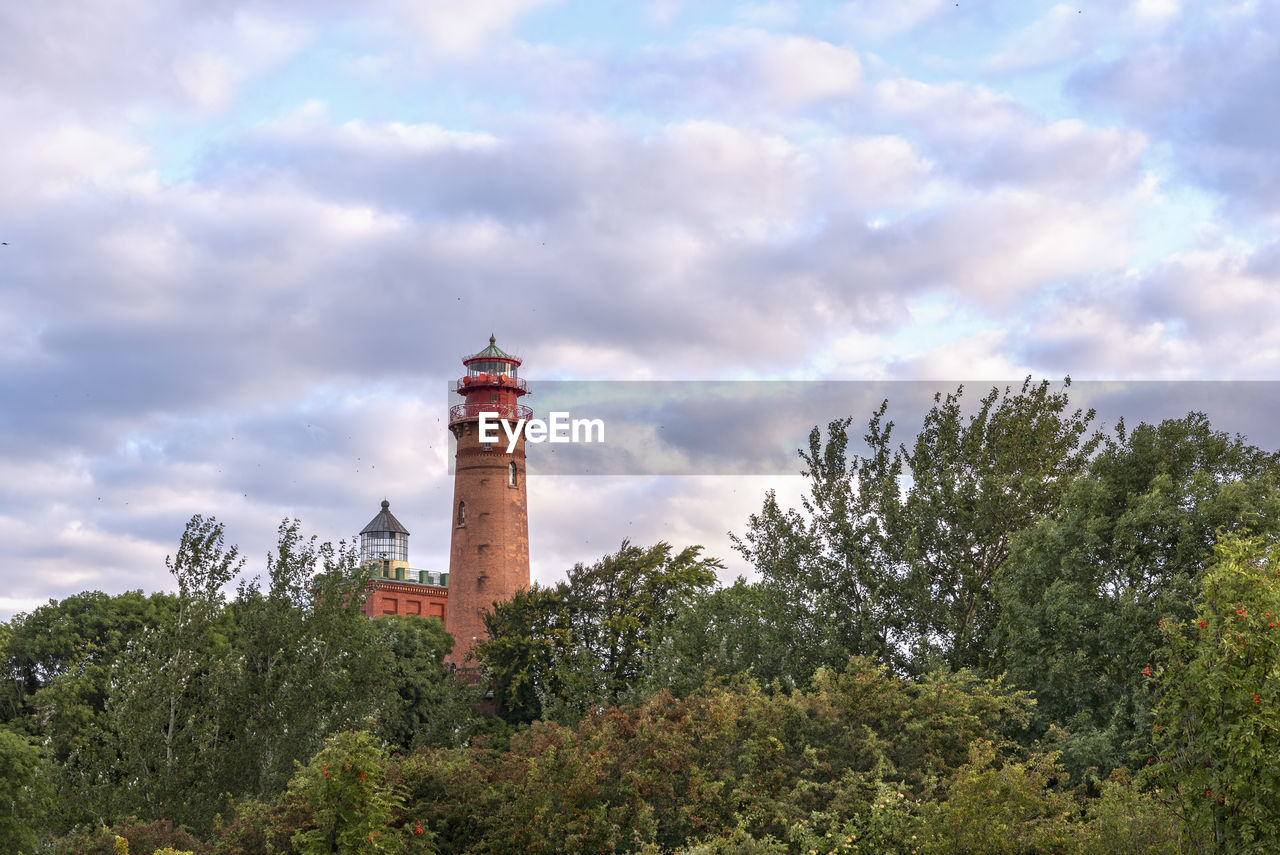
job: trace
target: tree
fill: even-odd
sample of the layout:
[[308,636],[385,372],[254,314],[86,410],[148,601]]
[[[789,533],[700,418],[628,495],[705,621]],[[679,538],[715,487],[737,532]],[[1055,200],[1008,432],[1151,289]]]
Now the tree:
[[[286,802],[303,813],[304,826],[291,837],[294,848],[301,855],[395,855],[405,849],[406,836],[391,827],[393,818],[402,803],[402,797],[386,784],[387,757],[368,732],[346,731],[334,735],[306,766],[300,769],[289,783]],[[415,851],[426,851],[420,844]]]
[[802,655],[806,648],[799,640],[801,629],[791,617],[787,601],[775,586],[748,583],[740,577],[733,585],[709,592],[682,604],[674,620],[648,656],[644,676],[639,686],[645,696],[664,688],[681,698],[702,685],[707,679],[745,674],[766,685],[776,681],[786,691],[799,689],[819,664],[815,659]]
[[277,548],[267,556],[265,592],[258,578],[242,581],[230,609],[238,628],[237,651],[238,672],[232,680],[225,728],[236,737],[227,747],[225,791],[265,797],[280,792],[294,772],[296,764],[314,755],[332,732],[366,723],[394,704],[383,638],[360,611],[367,577],[360,571],[355,551],[344,544],[334,545],[303,536],[299,520],[285,520],[279,525]]
[[701,557],[701,546],[690,546],[675,554],[668,543],[661,542],[644,550],[624,540],[619,551],[589,566],[578,564],[568,572],[569,612],[576,646],[595,664],[600,683],[594,695],[598,699],[613,703],[636,682],[642,671],[645,656],[675,618],[681,604],[710,589],[716,580],[715,571],[723,566],[719,559]]
[[808,495],[802,497],[802,511],[780,508],[773,491],[768,491],[761,512],[751,516],[744,536],[732,535],[736,549],[760,572],[763,584],[783,612],[782,621],[792,629],[792,644],[788,647],[789,669],[800,683],[820,667],[838,667],[852,655],[867,655],[887,661],[898,661],[893,612],[897,580],[888,551],[889,522],[884,515],[897,507],[882,493],[901,478],[901,462],[893,456],[889,441],[892,423],[882,426],[887,401],[871,419],[866,440],[873,450],[871,456],[849,458],[849,417],[829,423],[825,445],[819,428],[811,430],[807,451],[799,452],[805,466],[801,474],[811,482]]
[[1280,738],[1280,682],[1276,681],[1280,650],[1280,543],[1271,538],[1228,538],[1218,545],[1200,583],[1200,600],[1191,619],[1167,618],[1161,623],[1166,645],[1164,654],[1141,672],[1151,681],[1156,696],[1153,760],[1146,770],[1148,780],[1180,817],[1198,852],[1233,853],[1269,853],[1280,847],[1280,761],[1274,748]]
[[116,755],[109,744],[103,717],[107,701],[109,674],[113,661],[165,615],[176,611],[176,598],[167,594],[144,595],[140,590],[112,596],[97,591],[78,594],[16,616],[8,628],[8,639],[1,649],[8,677],[0,718],[40,739],[50,758],[47,774],[59,808],[48,817],[52,827],[63,828],[93,820],[113,789],[113,776],[97,772],[114,768]]
[[40,751],[28,738],[0,726],[0,839],[7,842],[7,850],[18,855],[32,855],[37,841],[37,830],[42,828],[45,810],[47,770],[45,761]]
[[[420,818],[445,852],[526,853],[671,851],[700,840],[731,835],[786,841],[791,852],[867,851],[873,841],[889,851],[910,852],[914,821],[911,810],[875,815],[891,793],[896,805],[945,795],[948,781],[970,758],[970,746],[982,739],[1004,752],[1012,748],[1005,731],[1025,721],[1027,697],[967,674],[933,676],[917,681],[898,678],[865,659],[851,659],[842,671],[821,670],[807,691],[769,692],[747,679],[706,685],[679,699],[662,690],[634,705],[601,707],[571,726],[543,720],[513,734],[506,749],[423,750],[399,762],[394,776],[406,794],[405,816]],[[835,831],[857,832],[862,850],[839,848]]]
[[1018,855],[1029,852],[1074,854],[1080,852],[1088,839],[1088,828],[1071,820],[1078,811],[1076,800],[1058,786],[1066,777],[1053,753],[1034,755],[1024,762],[999,757],[991,745],[978,740],[973,746],[971,760],[955,774],[949,785],[948,798],[930,807],[930,832],[925,851],[935,853],[980,853],[984,855]]
[[1016,536],[996,591],[1001,615],[994,639],[995,667],[1037,695],[1037,732],[1043,734],[1052,723],[1065,728],[1064,761],[1076,772],[1095,765],[1102,774],[1145,751],[1149,728],[1139,672],[1163,644],[1157,622],[1163,617],[1184,620],[1191,616],[1198,593],[1198,577],[1211,556],[1215,537],[1222,533],[1275,532],[1280,525],[1280,468],[1275,457],[1211,428],[1205,415],[1194,414],[1127,432],[1122,423],[1082,477],[1064,494],[1061,510]]
[[720,561],[701,557],[701,548],[693,545],[675,554],[666,542],[644,549],[624,541],[619,551],[590,566],[579,564],[569,571],[568,580],[550,589],[537,586],[493,607],[485,616],[488,639],[476,647],[475,653],[492,682],[500,710],[510,721],[529,721],[554,711],[571,719],[594,707],[617,700],[639,682],[648,654],[675,619],[681,603],[712,587]]
[[499,714],[512,723],[526,723],[540,718],[543,713],[543,698],[558,698],[567,694],[558,665],[565,660],[574,643],[565,601],[565,586],[543,587],[535,584],[532,588],[519,590],[508,600],[497,604],[484,615],[487,639],[475,647],[475,654],[492,688]]
[[170,594],[159,593],[147,595],[138,590],[112,596],[97,591],[86,591],[39,607],[28,613],[18,613],[9,626],[9,637],[4,646],[8,653],[8,666],[19,681],[24,697],[28,697],[66,672],[92,666],[108,666],[114,657],[145,628],[154,625],[163,614],[176,608],[176,599]]
[[127,648],[112,666],[105,720],[117,747],[117,763],[99,773],[117,781],[116,806],[121,815],[136,811],[154,817],[207,826],[224,798],[217,786],[230,734],[222,727],[238,668],[225,620],[223,588],[233,580],[243,565],[235,547],[226,548],[223,525],[197,515],[188,522],[176,554],[165,561],[178,586],[177,608]]
[[963,385],[950,395],[937,395],[910,447],[893,444],[887,399],[869,421],[866,456],[849,452],[848,418],[830,423],[825,444],[816,427],[803,457],[810,486],[801,511],[780,511],[772,494],[736,545],[767,581],[786,594],[809,642],[827,658],[854,653],[876,656],[918,674],[937,666],[983,669],[990,665],[990,636],[999,616],[992,590],[1008,552],[1011,535],[1050,514],[1101,440],[1090,432],[1093,411],[1070,410],[1067,393],[1027,379],[1019,391],[992,389],[967,417],[962,409]]
[[0,723],[10,722],[20,715],[22,696],[19,678],[12,660],[11,645],[13,637],[13,628],[9,622],[0,622]]
[[480,698],[466,682],[457,679],[443,661],[452,648],[453,640],[439,619],[389,615],[371,621],[386,659],[384,666],[395,695],[385,711],[378,732],[391,744],[406,749],[427,745],[461,745],[475,728],[473,708]]

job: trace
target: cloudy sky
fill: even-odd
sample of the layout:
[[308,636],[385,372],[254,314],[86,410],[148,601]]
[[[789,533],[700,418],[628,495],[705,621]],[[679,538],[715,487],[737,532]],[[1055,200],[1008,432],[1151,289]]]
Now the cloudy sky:
[[[894,0],[735,2],[712,0],[276,0],[46,0],[0,5],[0,535],[0,618],[76,591],[171,588],[163,563],[191,513],[217,516],[257,568],[282,517],[297,517],[323,540],[351,537],[387,498],[409,530],[412,565],[440,570],[446,564],[450,494],[445,384],[490,334],[523,356],[530,380],[931,380],[1019,379],[1272,380],[1280,368],[1280,146],[1280,5],[1273,2]],[[726,542],[771,485],[793,493],[797,479],[774,475],[546,477],[529,480],[534,577],[546,581],[630,538],[703,543],[741,571]],[[784,424],[799,446],[812,422]]]

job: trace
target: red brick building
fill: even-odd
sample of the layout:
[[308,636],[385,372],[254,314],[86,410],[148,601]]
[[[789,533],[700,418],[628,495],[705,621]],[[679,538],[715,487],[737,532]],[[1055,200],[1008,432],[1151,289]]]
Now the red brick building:
[[384,499],[380,511],[360,533],[360,556],[362,565],[370,572],[370,591],[361,610],[369,617],[394,614],[437,617],[447,624],[448,588],[449,574],[410,569],[408,562],[408,531],[389,510],[389,502]]

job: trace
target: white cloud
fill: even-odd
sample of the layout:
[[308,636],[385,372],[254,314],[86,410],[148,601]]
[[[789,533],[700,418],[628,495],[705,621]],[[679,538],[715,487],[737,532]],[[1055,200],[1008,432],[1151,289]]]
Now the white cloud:
[[785,106],[796,106],[835,97],[851,95],[857,91],[861,82],[861,65],[856,54],[844,48],[812,38],[793,36],[762,43],[754,53],[753,62],[757,86],[762,87],[770,98]]
[[431,48],[448,57],[461,57],[475,54],[492,38],[506,33],[519,18],[539,8],[555,4],[558,0],[469,0],[465,3],[458,3],[453,0],[403,0],[399,10],[428,41]]
[[295,24],[271,20],[241,11],[233,15],[229,26],[213,35],[213,46],[197,48],[177,55],[173,61],[173,73],[182,90],[197,109],[214,111],[226,109],[247,81],[269,70],[302,48],[308,38],[306,32]]
[[1071,65],[1085,59],[1116,52],[1119,45],[1141,44],[1158,36],[1179,18],[1181,10],[1178,0],[1132,0],[1132,2],[1084,6],[1077,4],[1057,3],[1023,28],[1004,37],[997,48],[983,60],[982,67],[986,72],[998,75],[1013,75],[1046,70],[1055,66]]
[[869,106],[877,117],[912,127],[923,139],[922,148],[942,174],[980,186],[1042,187],[1076,198],[1097,194],[1125,193],[1145,179],[1140,170],[1148,139],[1137,131],[1091,125],[1075,118],[1050,122],[1037,117],[1012,98],[986,88],[953,83],[937,85],[893,77],[875,85]]
[[931,347],[921,353],[906,356],[893,362],[892,370],[895,377],[914,380],[933,380],[950,383],[966,380],[997,380],[1027,376],[1027,369],[1009,358],[1010,331],[1003,329],[985,329],[972,334]]
[[29,211],[33,202],[60,198],[88,186],[114,185],[131,174],[150,167],[150,151],[134,135],[117,128],[103,127],[50,113],[49,109],[29,101],[6,100],[0,96],[0,127],[22,129],[9,136],[0,170],[0,215],[14,216],[21,211]]
[[1170,158],[1180,175],[1222,195],[1227,210],[1247,221],[1261,214],[1273,218],[1280,214],[1280,158],[1273,142],[1280,131],[1280,110],[1274,83],[1280,75],[1280,8],[1273,3],[1245,3],[1226,7],[1213,5],[1188,8],[1147,40],[1116,57],[1082,66],[1072,77],[1072,91],[1090,105],[1115,110],[1128,121],[1169,146]]
[[648,0],[646,5],[649,17],[657,26],[668,27],[674,23],[684,9],[686,4],[685,0]]
[[984,64],[988,71],[1005,74],[1034,71],[1085,55],[1094,47],[1095,33],[1094,8],[1087,19],[1079,5],[1056,4],[1043,16],[1010,37]]
[[1156,29],[1161,29],[1173,22],[1179,17],[1182,11],[1182,5],[1180,0],[1135,0],[1130,7],[1130,14],[1137,23]]
[[945,5],[944,0],[899,0],[895,2],[882,2],[878,0],[854,0],[833,13],[833,18],[849,29],[855,37],[883,38],[906,32],[934,18]]
[[309,28],[283,9],[260,15],[248,2],[236,6],[182,1],[168,5],[132,0],[107,5],[69,0],[50,0],[44,3],[7,5],[0,12],[0,80],[12,94],[33,94],[64,110],[73,110],[85,116],[117,118],[122,110],[168,108],[200,111],[225,109],[248,81],[270,70],[301,49],[310,37]]
[[1048,300],[1028,314],[1023,352],[1032,366],[1067,366],[1076,377],[1096,378],[1236,379],[1240,380],[1271,379],[1280,360],[1280,349],[1271,333],[1271,319],[1280,314],[1280,302],[1273,275],[1254,268],[1258,253],[1221,246],[1175,254],[1154,270],[1106,276]]

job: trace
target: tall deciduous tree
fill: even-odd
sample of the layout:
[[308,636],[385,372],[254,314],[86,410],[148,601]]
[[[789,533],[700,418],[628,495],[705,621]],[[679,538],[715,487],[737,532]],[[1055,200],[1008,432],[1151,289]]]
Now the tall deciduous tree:
[[456,678],[443,661],[452,648],[453,640],[438,618],[387,615],[370,622],[378,635],[389,686],[395,693],[389,693],[377,732],[392,745],[405,749],[428,745],[458,745],[465,741],[478,723],[472,711],[479,698],[469,684]]
[[[906,635],[917,656],[927,660],[936,655],[951,668],[989,666],[991,633],[998,617],[993,585],[1008,554],[1011,535],[1056,511],[1064,492],[1081,472],[1102,438],[1089,430],[1095,413],[1070,409],[1066,389],[1054,392],[1046,380],[1034,385],[1028,377],[1019,392],[992,389],[966,419],[960,407],[962,387],[955,394],[937,398],[910,450],[901,450],[897,458],[911,479],[901,500],[888,515],[891,547],[903,568],[899,601],[911,621]],[[889,504],[895,500],[887,488],[880,493]]]
[[823,650],[825,659],[852,654],[874,655],[918,673],[940,664],[952,668],[984,668],[990,664],[990,640],[998,615],[992,589],[1009,550],[1010,536],[1052,512],[1101,439],[1089,430],[1094,412],[1070,409],[1067,392],[1027,379],[1019,389],[992,389],[968,415],[962,407],[964,388],[937,397],[910,446],[895,443],[886,400],[869,421],[865,456],[849,449],[848,418],[830,423],[825,443],[816,428],[802,457],[810,487],[801,510],[782,511],[771,494],[736,545],[768,582],[787,594],[812,649]]
[[225,760],[229,735],[222,727],[239,665],[225,633],[224,590],[244,565],[235,547],[226,547],[223,525],[197,515],[188,522],[176,554],[165,561],[178,586],[177,609],[128,648],[113,665],[106,718],[118,746],[119,809],[179,821],[208,823],[220,802],[220,793],[211,785],[221,777],[219,766]]
[[6,842],[6,850],[17,855],[29,855],[34,852],[39,832],[44,825],[47,791],[47,765],[40,750],[27,737],[0,726],[0,839]]
[[147,627],[154,626],[163,614],[176,608],[176,600],[172,595],[160,593],[145,595],[139,590],[111,596],[97,591],[88,591],[45,604],[28,613],[19,613],[5,628],[0,644],[9,692],[0,697],[0,720],[14,720],[31,714],[35,695],[67,674],[85,684],[78,701],[94,713],[101,712],[105,701],[106,672],[114,658]]
[[706,593],[681,604],[678,614],[648,658],[640,690],[645,697],[663,688],[682,698],[711,678],[747,674],[765,686],[776,682],[786,691],[800,688],[821,662],[799,641],[806,628],[793,620],[790,604],[776,587],[751,583],[739,578],[733,585]]
[[332,731],[364,723],[392,702],[380,637],[360,611],[365,581],[353,549],[304,537],[297,519],[280,523],[277,548],[267,556],[265,592],[257,578],[242,582],[231,608],[238,628],[238,668],[226,727],[236,733],[235,744],[228,747],[230,780],[224,784],[231,791],[263,796],[281,790],[300,762],[313,755]]
[[1038,697],[1037,719],[1041,733],[1053,722],[1067,729],[1063,760],[1076,769],[1097,765],[1101,771],[1130,762],[1132,751],[1143,750],[1148,737],[1139,673],[1162,643],[1157,625],[1161,618],[1188,619],[1198,596],[1198,577],[1210,557],[1216,537],[1223,533],[1274,532],[1280,527],[1280,467],[1275,456],[1248,445],[1242,438],[1214,431],[1203,414],[1125,430],[1124,424],[1063,498],[1061,510],[1016,537],[997,591],[1001,614],[994,644],[996,666]]
[[54,827],[63,828],[94,819],[114,788],[114,777],[98,773],[115,767],[115,758],[103,719],[107,700],[109,673],[116,658],[165,616],[175,612],[177,599],[169,594],[144,595],[140,590],[112,596],[97,591],[81,593],[16,616],[9,626],[9,637],[3,647],[5,666],[8,672],[0,717],[39,739],[49,755],[48,777],[59,809],[48,817]]
[[847,418],[830,422],[825,443],[818,427],[810,432],[808,449],[800,452],[809,486],[800,510],[780,508],[773,490],[768,493],[760,513],[750,516],[746,533],[733,537],[736,549],[759,570],[764,585],[774,593],[775,604],[783,607],[782,621],[791,628],[790,669],[803,681],[820,666],[840,667],[850,655],[868,655],[887,661],[897,660],[894,609],[898,581],[888,550],[897,498],[895,494],[902,466],[889,443],[892,424],[883,422],[887,401],[870,420],[866,441],[873,451],[869,456],[850,456],[848,429],[852,420]]
[[559,668],[574,644],[563,583],[554,587],[533,586],[516,592],[511,598],[494,606],[484,617],[488,638],[475,648],[475,653],[491,685],[500,715],[512,722],[530,722],[542,716],[544,699],[563,697],[566,691]]
[[536,588],[498,604],[485,616],[489,639],[477,647],[476,654],[495,685],[495,691],[508,719],[530,721],[553,709],[572,718],[599,704],[614,702],[638,683],[650,650],[675,619],[681,603],[711,588],[721,562],[701,556],[701,548],[693,545],[677,553],[665,542],[645,549],[624,541],[619,551],[589,566],[580,563],[569,571],[568,580],[551,589]]

